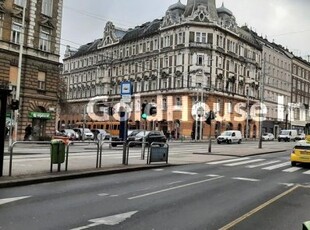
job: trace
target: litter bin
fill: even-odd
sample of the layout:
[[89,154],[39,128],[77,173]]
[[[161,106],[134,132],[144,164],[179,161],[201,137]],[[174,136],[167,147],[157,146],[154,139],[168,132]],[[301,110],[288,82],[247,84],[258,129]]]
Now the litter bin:
[[65,159],[65,142],[62,140],[58,140],[56,139],[51,141],[51,163],[54,164],[59,164],[64,163]]

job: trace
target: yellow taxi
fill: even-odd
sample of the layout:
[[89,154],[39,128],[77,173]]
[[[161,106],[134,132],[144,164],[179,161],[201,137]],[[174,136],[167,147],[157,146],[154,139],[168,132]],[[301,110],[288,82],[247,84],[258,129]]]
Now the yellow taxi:
[[296,143],[296,144],[291,154],[290,161],[291,159],[291,164],[292,166],[296,166],[297,163],[310,163],[310,140],[308,137],[306,140],[302,140]]

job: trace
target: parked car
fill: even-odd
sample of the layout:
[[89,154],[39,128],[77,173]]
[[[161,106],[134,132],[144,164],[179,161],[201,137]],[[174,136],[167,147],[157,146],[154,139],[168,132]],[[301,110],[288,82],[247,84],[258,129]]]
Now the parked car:
[[167,142],[167,138],[166,137],[163,133],[164,132],[158,131],[142,131],[140,132],[134,136],[131,136],[127,138],[128,143],[129,142],[131,141],[142,142],[140,143],[131,143],[130,146],[141,145],[144,137],[145,137],[146,144],[149,145],[154,142],[165,143]]
[[219,144],[224,143],[228,143],[228,144],[232,143],[236,143],[240,144],[242,141],[242,136],[241,131],[237,130],[229,130],[231,131],[226,131],[221,134],[221,135],[217,137],[217,143]]
[[262,136],[262,140],[267,141],[273,141],[275,137],[274,136],[272,133],[264,133]]
[[281,131],[278,137],[278,141],[281,142],[282,140],[287,142],[294,141],[296,140],[297,134],[297,130],[281,130]]
[[[91,129],[85,128],[84,129],[84,140],[93,140],[94,138],[94,134],[89,130]],[[83,129],[84,128],[76,128],[73,130],[79,134],[79,139],[82,140],[83,140],[83,135],[82,137]]]
[[302,133],[298,135],[297,135],[295,139],[296,140],[305,140],[305,135],[306,134]]
[[69,140],[78,140],[79,137],[77,133],[72,129],[62,129],[62,131],[61,129],[57,135],[59,134],[61,136],[65,136],[69,138]]
[[310,163],[310,143],[305,140],[300,140],[302,141],[298,141],[294,147],[290,157],[291,164],[292,166],[296,166],[297,163]]
[[94,140],[98,140],[99,138],[98,134],[99,135],[100,135],[104,137],[104,140],[109,140],[111,135],[109,135],[111,134],[105,131],[107,130],[101,129],[91,129],[91,131],[94,135]]
[[138,134],[138,133],[142,131],[140,130],[128,130],[128,137],[134,136]]

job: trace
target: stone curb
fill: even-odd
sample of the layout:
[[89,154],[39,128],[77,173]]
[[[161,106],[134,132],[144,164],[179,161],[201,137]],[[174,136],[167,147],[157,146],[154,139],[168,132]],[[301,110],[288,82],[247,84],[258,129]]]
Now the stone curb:
[[40,175],[35,175],[32,177],[26,176],[22,176],[10,178],[8,180],[0,181],[0,188],[4,188],[22,186],[50,182],[62,181],[66,180],[84,178],[97,176],[114,174],[121,173],[139,171],[159,168],[175,166],[175,164],[164,164],[160,165],[158,164],[156,165],[147,165],[135,166],[131,166],[120,168],[99,169],[95,171],[94,170],[90,171],[80,171],[62,174],[62,175],[58,174]]

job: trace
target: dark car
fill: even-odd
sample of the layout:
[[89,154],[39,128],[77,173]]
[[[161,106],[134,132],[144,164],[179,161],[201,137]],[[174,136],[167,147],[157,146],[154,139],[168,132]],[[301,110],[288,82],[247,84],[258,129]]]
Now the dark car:
[[[116,136],[112,136],[112,143],[113,141],[112,145],[111,143],[112,147],[115,147],[119,145],[123,145],[122,139]],[[127,139],[127,141],[129,137],[133,137],[139,133],[140,132],[142,131],[140,130],[128,130],[128,134]]]
[[134,136],[132,136],[128,137],[127,142],[132,142],[130,141],[138,142],[140,143],[130,143],[130,146],[141,145],[144,137],[147,145],[151,145],[153,142],[166,143],[167,141],[167,139],[165,135],[160,131],[142,131],[140,132]]

